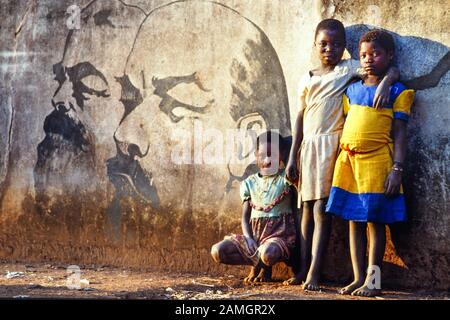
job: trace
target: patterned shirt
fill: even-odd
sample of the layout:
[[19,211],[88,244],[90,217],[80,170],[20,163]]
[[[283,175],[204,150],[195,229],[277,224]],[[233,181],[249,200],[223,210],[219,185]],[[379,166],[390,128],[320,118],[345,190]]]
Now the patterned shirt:
[[[291,183],[286,178],[284,170],[280,170],[277,174],[268,176],[262,176],[258,173],[251,175],[242,182],[240,188],[240,196],[243,202],[250,200],[256,207],[261,207],[266,208],[271,204],[286,190],[290,187]],[[292,204],[291,202],[292,196],[291,192],[283,197],[280,203],[279,203],[269,210],[267,212],[253,208],[252,207],[251,218],[258,218],[265,217],[269,218],[274,217],[278,217],[284,213],[292,213]]]

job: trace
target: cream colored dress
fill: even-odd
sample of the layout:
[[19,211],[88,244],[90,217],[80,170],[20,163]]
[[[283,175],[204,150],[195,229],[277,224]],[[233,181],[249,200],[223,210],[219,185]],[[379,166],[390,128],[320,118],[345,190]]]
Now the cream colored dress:
[[335,164],[339,150],[339,143],[344,123],[344,116],[342,104],[342,95],[354,77],[360,77],[359,69],[360,65],[358,60],[349,59],[340,61],[333,71],[321,76],[311,76],[309,73],[303,76],[299,84],[299,99],[300,111],[303,110],[303,139],[298,160],[300,178],[298,203],[300,207],[302,201],[307,201],[327,198],[330,192]]

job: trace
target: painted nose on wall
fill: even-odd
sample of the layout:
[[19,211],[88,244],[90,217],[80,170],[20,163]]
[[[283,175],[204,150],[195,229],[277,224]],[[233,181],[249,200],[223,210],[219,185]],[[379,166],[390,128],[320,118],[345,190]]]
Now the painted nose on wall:
[[52,99],[54,105],[59,106],[65,107],[67,110],[71,108],[78,108],[74,94],[72,83],[67,80],[62,83],[61,87],[57,88]]
[[124,118],[122,122],[117,129],[114,134],[117,145],[124,154],[134,156],[141,158],[146,154],[150,146],[149,138],[150,134],[148,128],[152,123],[148,123],[152,116],[147,112],[142,114],[144,106],[140,105]]

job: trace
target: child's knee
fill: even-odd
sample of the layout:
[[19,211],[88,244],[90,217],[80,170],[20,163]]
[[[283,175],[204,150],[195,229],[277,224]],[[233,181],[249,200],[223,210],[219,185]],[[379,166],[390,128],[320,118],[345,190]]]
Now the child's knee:
[[214,261],[218,263],[221,263],[222,261],[221,256],[221,252],[220,243],[216,243],[218,244],[214,244],[211,248],[211,255]]
[[278,247],[274,245],[269,245],[264,247],[261,251],[260,258],[263,263],[268,266],[271,266],[278,262],[280,255],[280,251]]
[[326,204],[328,200],[326,199],[319,199],[314,201],[313,209],[314,213],[325,213]]
[[316,210],[315,209],[314,216],[314,221],[321,224],[328,223],[331,221],[331,216],[320,209]]

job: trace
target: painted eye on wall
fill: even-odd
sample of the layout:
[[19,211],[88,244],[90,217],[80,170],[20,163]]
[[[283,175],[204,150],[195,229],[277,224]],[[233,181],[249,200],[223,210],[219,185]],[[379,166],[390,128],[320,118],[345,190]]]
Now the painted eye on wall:
[[[208,112],[214,104],[215,100],[213,99],[209,89],[205,88],[197,76],[197,72],[192,74],[183,76],[171,76],[163,78],[159,78],[155,76],[152,77],[152,84],[154,89],[153,93],[162,98],[159,106],[160,110],[168,115],[172,122],[179,122],[189,113],[200,113],[202,114]],[[181,112],[183,114],[175,114]]]
[[181,102],[189,105],[198,107],[202,107],[210,103],[212,96],[210,93],[205,92],[201,90],[194,84],[188,84],[184,83],[178,85],[169,91],[168,90],[168,94],[175,99]]
[[102,92],[104,92],[109,95],[109,88],[105,82],[99,77],[95,75],[89,75],[81,79],[81,82],[87,87],[95,91]]
[[[104,75],[98,70],[89,62],[82,62],[70,67],[66,67],[65,70],[68,77],[73,86],[73,96],[76,100],[77,104],[82,111],[84,108],[84,102],[90,98],[86,95],[94,95],[98,97],[110,97],[108,83]],[[103,88],[99,90],[91,87],[91,86]],[[90,77],[97,78],[92,80],[86,79]],[[86,84],[85,79],[91,83],[88,85]],[[103,84],[99,83],[103,81]]]

